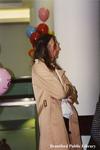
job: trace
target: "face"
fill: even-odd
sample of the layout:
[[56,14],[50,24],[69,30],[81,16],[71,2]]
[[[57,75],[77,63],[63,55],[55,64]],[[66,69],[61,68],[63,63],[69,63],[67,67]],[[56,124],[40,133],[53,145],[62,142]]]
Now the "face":
[[48,50],[49,50],[52,61],[57,59],[55,58],[58,58],[59,52],[61,50],[58,42],[52,38],[51,38],[48,44]]

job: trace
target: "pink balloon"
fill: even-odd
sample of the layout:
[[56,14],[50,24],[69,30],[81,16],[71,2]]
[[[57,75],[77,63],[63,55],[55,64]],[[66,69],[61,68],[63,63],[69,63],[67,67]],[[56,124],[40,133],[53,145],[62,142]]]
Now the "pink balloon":
[[11,81],[11,76],[9,72],[4,68],[0,68],[0,95],[4,94],[8,89],[10,85]]
[[39,17],[41,21],[45,22],[49,17],[49,10],[45,8],[40,8],[38,14]]

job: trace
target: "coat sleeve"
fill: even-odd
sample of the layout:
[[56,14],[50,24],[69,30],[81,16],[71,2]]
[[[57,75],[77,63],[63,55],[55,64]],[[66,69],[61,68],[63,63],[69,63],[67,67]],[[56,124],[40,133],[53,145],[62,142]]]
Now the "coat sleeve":
[[[32,79],[33,87],[36,86],[43,89],[43,90],[47,90],[46,91],[50,96],[55,98],[59,100],[65,97],[63,96],[66,96],[66,93],[63,88],[59,81],[54,75],[45,65],[46,64],[42,64],[39,63],[35,64],[34,64],[32,68]],[[67,86],[66,89],[66,91],[69,91],[69,86]]]
[[69,80],[65,74],[66,73],[64,73],[62,78],[64,82],[65,86],[65,90],[67,85],[68,86],[69,84],[69,90],[70,88],[68,95],[69,96],[71,96],[71,98],[74,104],[74,101],[77,105],[78,103],[77,99],[78,97],[78,93],[75,86],[73,86],[73,85]]

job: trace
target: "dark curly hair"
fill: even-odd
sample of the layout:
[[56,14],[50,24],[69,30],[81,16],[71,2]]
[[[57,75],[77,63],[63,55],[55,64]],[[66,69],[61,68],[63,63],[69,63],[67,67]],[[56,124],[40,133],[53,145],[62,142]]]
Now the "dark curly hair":
[[49,40],[53,38],[54,41],[56,41],[56,37],[54,35],[50,34],[44,34],[42,35],[41,35],[39,39],[35,42],[35,50],[33,58],[33,62],[35,62],[35,59],[43,59],[46,65],[49,69],[54,70],[55,69],[54,65],[55,66],[60,69],[60,66],[56,64],[56,60],[55,59],[53,63],[52,61],[48,50],[48,42],[51,41]]

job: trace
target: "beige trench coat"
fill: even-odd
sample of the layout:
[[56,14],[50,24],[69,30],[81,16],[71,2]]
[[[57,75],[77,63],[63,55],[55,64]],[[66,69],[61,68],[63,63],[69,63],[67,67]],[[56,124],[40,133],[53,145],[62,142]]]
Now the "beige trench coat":
[[81,148],[79,148],[81,145],[80,135],[79,130],[77,114],[73,106],[72,107],[74,112],[72,116],[69,121],[69,126],[71,133],[72,134],[68,135],[63,118],[61,108],[61,99],[65,97],[68,90],[68,87],[65,85],[70,82],[69,81],[65,75],[65,73],[63,70],[59,70],[59,73],[63,81],[64,86],[65,86],[65,91],[63,88],[57,77],[53,72],[48,69],[46,65],[42,61],[38,60],[39,61],[36,61],[32,68],[32,80],[33,90],[35,95],[37,107],[39,121],[40,135],[39,150],[68,150],[72,149],[77,150],[81,150]]

